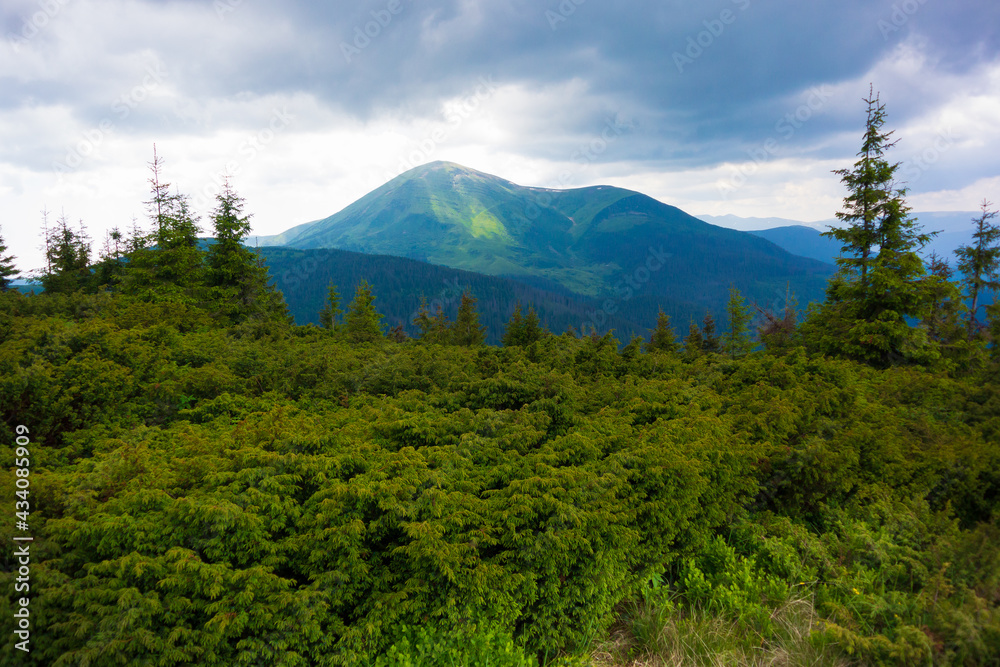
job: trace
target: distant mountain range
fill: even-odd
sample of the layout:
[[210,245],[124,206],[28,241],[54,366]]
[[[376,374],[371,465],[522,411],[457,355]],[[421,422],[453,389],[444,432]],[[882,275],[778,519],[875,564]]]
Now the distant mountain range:
[[[816,222],[804,222],[778,218],[748,218],[731,215],[720,216],[698,215],[699,219],[709,223],[747,232],[766,238],[791,253],[832,263],[839,254],[840,248],[838,242],[819,235],[833,226],[842,226],[841,222],[835,218]],[[972,243],[973,220],[981,214],[977,211],[955,211],[951,212],[917,212],[911,213],[927,232],[940,232],[920,253],[925,257],[934,252],[947,259],[954,266],[955,261],[954,252],[960,246]]]
[[[442,266],[516,280],[545,291],[599,304],[591,319],[598,330],[605,329],[613,316],[652,327],[659,307],[674,315],[675,327],[686,329],[686,319],[701,319],[708,309],[720,320],[730,285],[737,287],[750,300],[779,310],[790,287],[801,306],[823,298],[826,282],[835,267],[815,259],[793,255],[767,239],[707,223],[638,192],[610,186],[557,190],[519,186],[504,179],[450,163],[436,162],[406,172],[328,218],[294,227],[279,235],[256,239],[260,246],[285,246],[298,249],[336,249],[414,259]],[[366,278],[377,284],[381,276],[373,275]]]

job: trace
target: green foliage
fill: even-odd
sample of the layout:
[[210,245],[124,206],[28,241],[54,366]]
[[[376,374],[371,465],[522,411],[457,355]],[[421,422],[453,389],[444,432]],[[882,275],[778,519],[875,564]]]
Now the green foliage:
[[701,350],[706,353],[718,353],[722,351],[722,343],[716,333],[716,325],[713,317],[709,311],[703,319],[701,334]]
[[375,659],[374,667],[455,667],[459,665],[488,665],[492,667],[537,667],[538,663],[534,656],[527,656],[523,650],[516,647],[512,638],[501,631],[488,628],[449,627],[429,629],[425,626],[415,629],[403,626],[402,638],[390,648],[386,655]]
[[513,313],[505,328],[504,334],[501,340],[501,344],[506,347],[515,346],[527,346],[540,340],[549,333],[540,326],[538,316],[533,307],[529,306],[527,315],[523,316],[520,302],[515,304]]
[[327,299],[323,308],[319,313],[319,318],[320,326],[335,333],[340,325],[339,319],[342,313],[339,307],[339,295],[337,291],[337,286],[331,282],[328,287],[328,292]]
[[675,335],[671,327],[669,317],[661,309],[657,319],[656,329],[651,331],[649,340],[645,347],[647,352],[654,351],[660,351],[669,354],[674,354],[678,352],[679,348]]
[[227,180],[216,198],[217,206],[211,215],[214,231],[214,242],[209,246],[205,260],[206,282],[213,309],[222,313],[231,323],[238,323],[250,319],[266,319],[285,320],[287,316],[281,297],[268,283],[268,274],[257,255],[242,244],[250,231],[250,214],[244,214],[245,200],[234,192]]
[[986,290],[1000,291],[1000,227],[990,221],[996,217],[997,212],[990,210],[991,203],[984,200],[981,206],[982,214],[974,220],[973,245],[963,245],[955,251],[958,258],[957,268],[963,276],[962,283],[971,301],[967,329],[970,340],[980,333],[977,317],[980,296]]
[[694,359],[703,354],[704,338],[701,331],[696,323],[692,321],[689,326],[689,331],[688,335],[684,340],[684,354],[687,359]]
[[[729,300],[726,308],[729,324],[728,329],[723,337],[722,343],[724,351],[731,357],[738,358],[746,355],[753,349],[754,345],[750,337],[750,322],[752,318],[751,311],[740,293],[735,287],[731,287]],[[706,332],[706,341],[708,336]]]
[[90,270],[89,265],[91,252],[90,241],[81,223],[79,231],[72,230],[64,214],[58,222],[56,227],[50,229],[45,225],[46,260],[49,268],[42,276],[40,281],[45,292],[69,294],[89,287]]
[[[13,427],[28,424],[32,441],[32,603],[43,638],[23,664],[390,665],[580,663],[622,626],[635,638],[633,661],[654,655],[706,665],[712,652],[740,665],[746,656],[799,656],[804,664],[985,664],[1000,651],[1000,505],[1000,394],[995,375],[956,375],[908,366],[880,370],[849,360],[832,360],[798,348],[737,358],[705,354],[691,360],[619,346],[612,334],[550,336],[503,348],[406,341],[393,345],[358,345],[312,326],[290,328],[264,321],[224,322],[207,302],[147,301],[125,293],[32,295],[0,294],[0,502],[13,503]],[[0,597],[0,618],[13,619],[9,596]],[[4,663],[15,659],[9,641],[0,651]],[[0,583],[12,591],[13,573],[5,572]]]
[[11,289],[11,282],[13,278],[19,274],[14,264],[16,258],[12,255],[6,255],[8,248],[1,234],[0,236],[0,292],[5,292]]
[[481,345],[485,339],[485,327],[480,326],[475,305],[477,300],[470,292],[464,291],[462,295],[460,304],[455,322],[449,329],[449,338],[452,343],[460,346],[473,347]]
[[362,281],[356,289],[354,298],[349,305],[345,316],[344,331],[348,341],[355,343],[362,343],[373,342],[383,339],[381,324],[382,315],[378,313],[373,304],[375,298],[367,281]]
[[847,226],[833,229],[823,234],[842,242],[838,274],[828,285],[826,303],[812,311],[803,329],[803,339],[811,348],[829,354],[844,355],[880,366],[904,363],[928,363],[938,354],[928,343],[925,330],[910,327],[905,317],[925,318],[932,300],[936,281],[925,276],[924,264],[916,251],[930,240],[931,235],[921,233],[905,202],[906,189],[898,187],[894,176],[900,164],[890,164],[885,157],[885,152],[895,144],[889,140],[893,133],[881,130],[885,120],[885,106],[873,93],[865,100],[868,105],[866,127],[862,148],[853,169],[836,171],[850,192],[844,200],[846,210],[836,214]]

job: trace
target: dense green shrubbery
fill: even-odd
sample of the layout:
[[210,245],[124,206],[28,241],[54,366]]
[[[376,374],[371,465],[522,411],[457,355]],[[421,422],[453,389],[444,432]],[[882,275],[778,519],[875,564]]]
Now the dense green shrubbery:
[[[317,328],[248,322],[221,328],[196,305],[146,304],[122,296],[2,295],[0,313],[8,327],[0,338],[4,503],[12,502],[13,427],[25,423],[32,437],[32,596],[35,648],[24,664],[386,665],[539,664],[560,654],[586,655],[632,603],[661,608],[660,620],[735,619],[759,642],[787,641],[783,612],[807,599],[817,615],[807,644],[873,664],[986,664],[1000,653],[1000,531],[997,524],[1000,414],[994,379],[950,376],[913,368],[881,371],[792,349],[780,357],[757,352],[737,361],[710,353],[683,362],[675,353],[619,351],[612,338],[548,336],[521,348],[467,348],[414,342],[350,345]],[[11,597],[2,597],[0,616],[12,619]]]

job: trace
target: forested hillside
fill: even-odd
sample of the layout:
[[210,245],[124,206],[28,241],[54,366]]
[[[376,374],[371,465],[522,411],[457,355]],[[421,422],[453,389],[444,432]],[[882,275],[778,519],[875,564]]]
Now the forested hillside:
[[243,245],[250,228],[243,201],[227,184],[210,219],[214,244],[204,244],[183,195],[170,192],[154,156],[149,230],[111,237],[96,262],[84,237],[63,220],[46,236],[45,294],[27,296],[9,287],[11,261],[0,238],[0,498],[17,520],[4,523],[0,574],[4,665],[236,665],[398,667],[589,665],[997,665],[1000,639],[1000,305],[980,303],[985,290],[1000,287],[1000,231],[987,202],[953,268],[941,257],[926,266],[916,251],[927,237],[911,218],[885,158],[884,107],[872,97],[860,161],[839,173],[849,192],[834,237],[844,249],[823,301],[801,316],[792,303],[762,311],[759,328],[740,290],[730,286],[722,325],[707,317],[679,342],[665,311],[647,322],[645,335],[620,343],[609,333],[547,330],[531,302],[515,304],[498,345],[487,345],[482,302],[493,297],[463,289],[453,316],[428,299],[418,304],[410,334],[386,319],[367,279],[342,294],[328,280],[316,325],[295,325],[259,256]]
[[[553,331],[562,332],[571,327],[579,331],[593,321],[595,311],[603,309],[600,301],[573,294],[555,284],[543,289],[532,287],[520,281],[428,264],[411,259],[328,249],[302,250],[280,247],[263,247],[258,250],[277,289],[281,292],[296,323],[300,324],[317,323],[331,282],[346,296],[350,296],[362,280],[369,281],[388,328],[402,326],[410,336],[418,333],[413,321],[423,296],[433,311],[439,304],[450,319],[456,316],[462,293],[468,289],[478,297],[481,323],[486,327],[487,343],[498,344],[517,303],[532,304],[544,326]],[[604,330],[613,329],[624,339],[645,333],[648,324],[630,304],[625,303],[612,315],[602,315]],[[700,320],[705,312],[692,304],[669,302],[662,307],[677,322],[684,323],[693,317]]]

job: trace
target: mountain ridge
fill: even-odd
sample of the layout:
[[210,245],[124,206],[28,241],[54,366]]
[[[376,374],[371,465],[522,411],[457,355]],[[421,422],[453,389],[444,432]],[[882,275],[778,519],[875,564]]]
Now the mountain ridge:
[[558,190],[517,185],[506,179],[448,162],[433,162],[404,173],[327,218],[294,227],[281,234],[257,241],[263,246],[281,245],[301,249],[327,248],[409,258],[451,268],[559,286],[576,295],[609,303],[597,319],[605,319],[621,307],[643,303],[642,321],[654,320],[659,307],[675,312],[722,311],[730,286],[738,288],[748,299],[779,307],[790,285],[802,305],[822,298],[828,276],[835,270],[830,264],[791,254],[767,239],[703,222],[680,209],[633,190],[605,185]]

